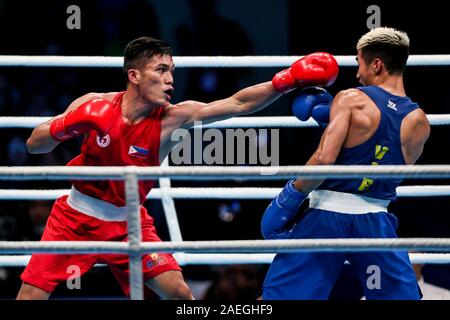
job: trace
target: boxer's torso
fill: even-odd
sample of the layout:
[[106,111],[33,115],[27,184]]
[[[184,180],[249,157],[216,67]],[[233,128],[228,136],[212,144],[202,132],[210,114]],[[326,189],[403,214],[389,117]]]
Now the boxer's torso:
[[[337,165],[404,165],[405,161],[402,151],[402,146],[400,130],[403,119],[411,112],[420,107],[407,97],[394,95],[377,86],[358,87],[368,98],[366,109],[357,110],[355,117],[359,117],[357,112],[366,114],[359,118],[364,119],[358,123],[356,119],[352,119],[348,137],[335,163]],[[389,200],[395,199],[397,186],[401,183],[402,179],[376,179],[369,177],[364,177],[360,179],[327,179],[317,188],[320,189],[358,194],[370,197]]]
[[[70,161],[67,165],[72,166],[159,166],[159,154],[161,134],[161,119],[163,112],[163,108],[154,108],[145,119],[136,124],[130,125],[123,120],[121,110],[121,103],[124,92],[104,94],[104,98],[114,102],[115,108],[118,108],[117,119],[108,135],[100,139],[95,131],[89,132],[85,137],[81,149],[81,154]],[[113,181],[103,180],[101,181],[73,181],[73,185],[78,191],[95,198],[103,200],[118,206],[125,206],[124,181]],[[139,191],[141,203],[144,201],[147,194],[155,186],[155,181],[139,181]]]

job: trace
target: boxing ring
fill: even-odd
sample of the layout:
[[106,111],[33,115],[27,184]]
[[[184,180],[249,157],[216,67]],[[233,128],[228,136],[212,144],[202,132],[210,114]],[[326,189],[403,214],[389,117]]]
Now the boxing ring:
[[[450,165],[378,166],[293,166],[271,167],[170,167],[166,161],[159,167],[0,167],[0,180],[100,180],[105,179],[124,180],[128,215],[129,242],[72,242],[0,241],[0,266],[25,266],[31,253],[124,253],[130,255],[130,279],[131,299],[143,299],[143,284],[141,255],[150,252],[174,252],[180,265],[199,264],[217,264],[270,263],[275,253],[282,252],[313,251],[363,251],[412,250],[426,252],[409,254],[413,263],[450,263],[450,238],[356,239],[249,240],[221,241],[183,241],[176,212],[174,199],[272,199],[282,188],[171,188],[171,180],[231,180],[235,179],[258,180],[285,180],[295,177],[310,178],[354,178],[365,176],[380,178],[397,178],[434,179],[450,178]],[[148,199],[161,199],[168,226],[171,241],[159,243],[143,243],[141,240],[137,181],[142,179],[158,179],[160,187],[149,192]],[[122,57],[4,56],[0,56],[0,66],[8,67],[122,67]],[[286,67],[300,57],[294,56],[261,56],[257,57],[173,57],[177,67]],[[314,119],[302,123],[294,117],[239,117],[207,125],[202,128],[259,128],[290,128],[318,126]],[[0,200],[51,200],[68,193],[70,190],[21,190],[5,189],[0,191]],[[450,196],[450,186],[438,185],[399,186],[398,197]],[[44,117],[0,117],[0,128],[32,128],[48,119]],[[420,55],[410,57],[407,65],[422,66],[450,65],[450,55]],[[427,115],[431,125],[450,125],[450,115]],[[353,56],[335,56],[340,66],[357,66]]]

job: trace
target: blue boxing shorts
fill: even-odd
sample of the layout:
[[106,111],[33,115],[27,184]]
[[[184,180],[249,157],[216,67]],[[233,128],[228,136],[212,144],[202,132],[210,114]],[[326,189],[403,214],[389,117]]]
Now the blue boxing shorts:
[[[276,255],[266,276],[263,287],[263,300],[305,300],[310,299],[321,300],[328,299],[330,292],[346,261],[352,264],[363,287],[366,298],[371,299],[419,300],[421,296],[414,271],[411,264],[407,251],[395,251],[369,252],[312,252],[282,253]],[[396,238],[397,218],[392,214],[384,211],[363,213],[346,213],[341,210],[338,212],[315,207],[311,208],[311,203],[302,220],[294,224],[288,238],[293,239],[357,238]]]

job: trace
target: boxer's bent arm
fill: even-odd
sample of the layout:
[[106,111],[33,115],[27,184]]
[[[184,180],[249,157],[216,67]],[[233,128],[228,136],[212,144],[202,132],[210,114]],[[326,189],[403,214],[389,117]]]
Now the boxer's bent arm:
[[179,104],[180,108],[180,111],[184,113],[185,117],[184,127],[189,127],[193,125],[195,121],[201,121],[205,124],[234,117],[234,116],[243,115],[256,112],[268,106],[282,95],[282,93],[278,92],[273,88],[271,81],[248,87],[240,91],[228,98],[208,103],[203,103],[192,101],[187,101]]
[[[305,165],[330,165],[334,164],[345,140],[349,131],[353,98],[351,97],[344,91],[339,93],[334,99],[331,106],[330,115],[330,122],[323,134],[318,148]],[[297,179],[294,183],[295,188],[303,193],[308,194],[319,186],[324,180],[309,180]]]
[[53,139],[50,134],[50,126],[52,122],[55,118],[60,117],[87,101],[97,98],[103,98],[103,96],[97,93],[89,93],[85,95],[74,100],[65,111],[65,112],[37,126],[32,132],[31,136],[27,139],[26,143],[28,151],[33,154],[46,153],[51,152],[60,142]]

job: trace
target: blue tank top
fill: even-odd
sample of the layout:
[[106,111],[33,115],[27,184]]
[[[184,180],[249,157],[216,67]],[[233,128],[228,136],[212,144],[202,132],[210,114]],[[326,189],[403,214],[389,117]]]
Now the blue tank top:
[[[419,107],[417,103],[412,102],[408,97],[402,97],[393,95],[381,88],[376,86],[357,87],[373,101],[380,111],[381,115],[379,125],[372,137],[360,145],[349,148],[342,148],[335,163],[337,165],[404,165],[405,161],[402,153],[400,135],[400,129],[402,121],[406,115]],[[322,189],[357,194],[380,199],[389,200],[396,200],[396,189],[402,181],[402,179],[373,179],[370,177],[363,177],[359,179],[327,179],[316,189]]]

